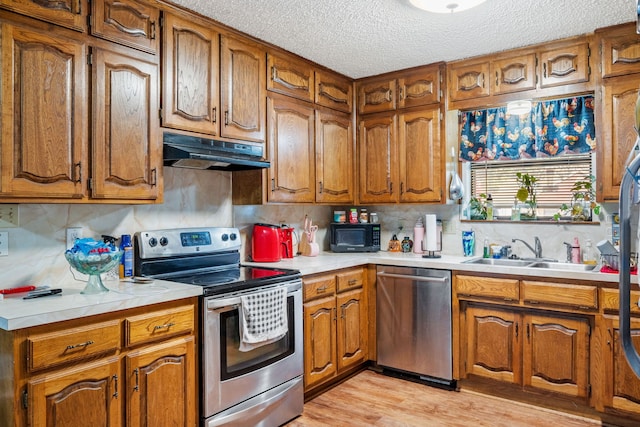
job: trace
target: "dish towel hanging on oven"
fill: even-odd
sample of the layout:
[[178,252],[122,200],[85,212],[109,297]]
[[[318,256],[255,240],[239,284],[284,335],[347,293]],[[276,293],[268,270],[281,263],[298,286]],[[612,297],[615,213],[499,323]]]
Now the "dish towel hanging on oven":
[[240,323],[240,343],[239,350],[244,352],[249,351],[257,347],[274,342],[282,338],[288,331],[287,304],[287,291],[285,286],[260,292],[241,297]]

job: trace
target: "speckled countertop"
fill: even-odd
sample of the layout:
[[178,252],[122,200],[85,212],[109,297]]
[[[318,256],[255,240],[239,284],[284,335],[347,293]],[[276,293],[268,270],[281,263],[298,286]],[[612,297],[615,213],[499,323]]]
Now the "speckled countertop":
[[[201,295],[202,291],[201,287],[158,280],[151,284],[136,284],[114,280],[103,282],[110,292],[96,295],[84,295],[80,293],[86,284],[78,281],[66,283],[61,287],[63,291],[61,295],[25,300],[19,295],[9,296],[0,301],[0,329],[12,330],[132,308]],[[568,279],[610,283],[614,286],[618,281],[618,275],[593,271],[572,271],[526,267],[498,266],[465,263],[469,258],[445,255],[440,258],[427,259],[418,254],[393,253],[389,252],[346,254],[324,252],[315,257],[298,256],[273,263],[257,263],[245,262],[244,265],[257,265],[298,270],[304,275],[313,274],[362,265],[373,264],[443,269],[461,272],[501,274],[535,278]],[[637,283],[637,277],[632,275],[632,283]]]

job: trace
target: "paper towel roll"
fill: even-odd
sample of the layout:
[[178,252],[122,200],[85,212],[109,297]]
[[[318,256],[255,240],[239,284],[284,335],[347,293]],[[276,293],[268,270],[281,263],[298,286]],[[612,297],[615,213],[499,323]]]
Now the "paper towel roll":
[[424,245],[426,251],[438,251],[437,240],[437,220],[435,214],[426,214],[425,217],[425,247]]

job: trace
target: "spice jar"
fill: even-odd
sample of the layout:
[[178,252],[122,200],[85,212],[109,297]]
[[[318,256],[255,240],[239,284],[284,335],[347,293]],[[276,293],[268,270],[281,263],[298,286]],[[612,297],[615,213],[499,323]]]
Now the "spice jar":
[[362,223],[368,223],[369,217],[368,219],[367,209],[361,207],[359,217],[359,222]]

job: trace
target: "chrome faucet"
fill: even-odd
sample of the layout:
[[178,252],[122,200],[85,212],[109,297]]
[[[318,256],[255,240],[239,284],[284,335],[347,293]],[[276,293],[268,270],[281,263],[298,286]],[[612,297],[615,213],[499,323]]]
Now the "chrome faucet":
[[536,258],[542,258],[542,248],[540,240],[536,235],[534,238],[534,244],[535,248],[530,246],[528,243],[521,239],[515,238],[512,239],[512,243],[518,241],[522,242],[526,247],[534,253]]

